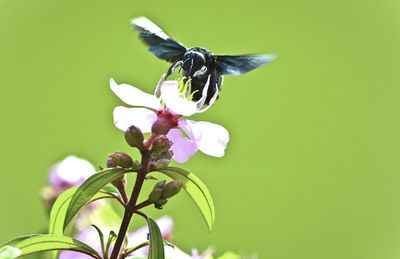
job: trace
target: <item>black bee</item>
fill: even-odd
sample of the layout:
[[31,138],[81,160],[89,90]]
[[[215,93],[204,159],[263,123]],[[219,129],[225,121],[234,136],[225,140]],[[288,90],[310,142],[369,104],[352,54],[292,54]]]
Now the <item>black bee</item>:
[[170,37],[160,28],[144,16],[136,19],[132,20],[133,27],[139,31],[141,39],[149,46],[149,51],[159,58],[167,61],[173,63],[167,72],[167,77],[173,73],[178,67],[182,69],[182,75],[191,80],[191,86],[190,90],[193,95],[193,100],[196,101],[201,98],[203,89],[209,79],[209,85],[206,102],[207,105],[218,89],[220,90],[223,75],[239,75],[248,72],[272,61],[276,57],[273,55],[215,55],[209,51],[201,47],[187,48]]

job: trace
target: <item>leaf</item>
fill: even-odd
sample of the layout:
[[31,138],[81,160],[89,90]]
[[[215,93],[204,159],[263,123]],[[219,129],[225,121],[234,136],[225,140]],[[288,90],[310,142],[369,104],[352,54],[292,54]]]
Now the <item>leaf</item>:
[[105,251],[109,251],[111,249],[109,249],[112,243],[116,240],[117,236],[117,235],[114,231],[110,231],[108,237],[107,243],[105,249]]
[[[150,245],[150,241],[146,241],[132,248],[128,248],[123,252],[123,256],[126,257],[128,256],[135,251],[144,247]],[[166,240],[163,240],[164,246],[170,246],[171,248],[175,248],[175,246],[173,244]],[[134,259],[133,257],[132,259]]]
[[[64,235],[64,223],[67,211],[72,198],[75,193],[78,189],[78,187],[74,187],[67,190],[60,195],[55,202],[50,212],[49,231],[50,234],[60,235]],[[99,199],[106,198],[112,198],[114,197],[107,193],[98,193],[92,197],[86,204]]]
[[121,196],[120,192],[119,192],[118,188],[113,185],[106,185],[102,190],[103,192],[108,193],[118,198],[122,197]]
[[93,175],[89,178],[81,185],[78,188],[71,199],[66,213],[65,220],[63,226],[64,231],[71,222],[75,216],[83,206],[89,202],[96,193],[100,191],[104,186],[122,176],[126,171],[122,168],[108,168]]
[[104,237],[104,236],[101,230],[96,225],[92,224],[92,227],[96,229],[94,230],[96,230],[98,234],[100,239],[101,247],[103,255],[107,255],[107,251],[105,250]]
[[53,235],[49,234],[43,235],[33,235],[21,237],[17,238],[6,243],[0,247],[11,245],[19,250],[23,253],[19,256],[23,256],[31,254],[45,251],[60,250],[68,250],[80,252],[88,255],[94,258],[101,259],[100,255],[93,249],[87,245],[79,241],[69,237]]
[[209,191],[205,184],[196,176],[192,173],[184,169],[176,167],[169,167],[165,168],[156,170],[175,180],[179,180],[185,183],[183,187],[195,203],[200,210],[207,224],[210,231],[212,230],[215,220],[215,209],[214,205],[213,200]]
[[150,241],[146,241],[132,248],[127,248],[123,253],[123,258],[127,257],[128,256],[135,251],[142,248],[147,246],[150,245]]
[[6,246],[0,249],[0,258],[3,259],[14,259],[18,257],[18,256],[22,254],[22,251],[19,249],[12,246]]
[[152,218],[148,217],[147,218],[147,222],[149,227],[150,235],[150,244],[149,259],[163,259],[165,258],[164,251],[164,240],[163,240],[161,232],[157,224]]

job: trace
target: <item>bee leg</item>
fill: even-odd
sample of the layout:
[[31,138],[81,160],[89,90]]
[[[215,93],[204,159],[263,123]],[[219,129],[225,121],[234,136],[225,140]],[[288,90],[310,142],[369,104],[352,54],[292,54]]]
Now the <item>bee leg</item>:
[[170,66],[170,67],[167,72],[166,77],[167,77],[174,73],[177,67],[181,67],[183,63],[182,61],[177,61],[177,62]]
[[202,67],[202,68],[194,73],[193,77],[201,77],[205,75],[207,71],[207,67],[205,66]]

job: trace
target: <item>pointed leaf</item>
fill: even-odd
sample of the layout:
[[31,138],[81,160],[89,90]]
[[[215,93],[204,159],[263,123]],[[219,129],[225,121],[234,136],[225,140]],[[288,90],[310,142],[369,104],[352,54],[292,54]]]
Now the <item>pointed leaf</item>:
[[1,248],[10,245],[20,250],[23,253],[19,256],[23,256],[31,254],[45,251],[62,250],[68,250],[80,252],[88,255],[94,258],[101,259],[100,255],[93,249],[87,245],[79,241],[69,237],[53,235],[49,234],[43,235],[33,235],[21,237],[17,238],[6,243],[0,246]]
[[[49,233],[57,235],[63,235],[65,231],[64,230],[64,223],[68,207],[70,203],[73,196],[78,189],[78,187],[74,187],[69,189],[64,192],[58,197],[51,210],[50,214],[49,229]],[[86,204],[99,199],[106,198],[113,198],[113,196],[107,193],[100,192],[94,195]]]
[[163,259],[165,258],[164,251],[164,240],[163,240],[161,232],[157,224],[154,220],[149,217],[147,217],[147,222],[149,227],[150,235],[150,244],[149,259]]
[[176,167],[169,167],[165,168],[156,170],[175,180],[179,180],[185,183],[183,187],[195,203],[200,210],[211,232],[215,221],[215,209],[213,200],[209,191],[205,184],[196,176],[192,173],[184,169]]
[[117,187],[114,187],[116,186],[109,184],[111,185],[106,185],[102,190],[103,192],[108,193],[118,198],[122,196],[121,195]]
[[94,196],[105,186],[109,183],[115,180],[121,176],[125,173],[124,169],[120,168],[108,168],[93,175],[89,178],[81,185],[78,188],[71,199],[67,210],[65,219],[63,227],[64,231],[69,224],[70,224],[72,220],[82,207],[89,202],[92,198]]

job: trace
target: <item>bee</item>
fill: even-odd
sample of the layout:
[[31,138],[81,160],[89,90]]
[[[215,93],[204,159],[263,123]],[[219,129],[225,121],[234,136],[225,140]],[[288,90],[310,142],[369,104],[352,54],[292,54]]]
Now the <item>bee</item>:
[[166,74],[166,77],[170,76],[179,67],[185,80],[190,80],[190,94],[192,94],[192,100],[197,101],[202,97],[202,90],[209,81],[209,85],[205,104],[209,104],[213,96],[220,91],[223,75],[240,75],[255,69],[272,61],[276,56],[263,54],[257,55],[216,55],[204,48],[199,47],[187,48],[167,35],[161,28],[145,17],[141,17],[132,20],[132,27],[140,32],[140,37],[149,47],[149,51],[159,58],[172,63]]

